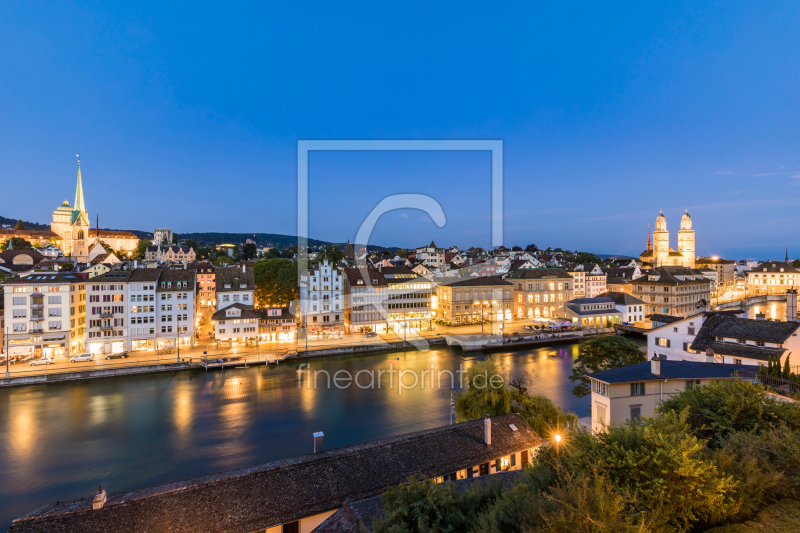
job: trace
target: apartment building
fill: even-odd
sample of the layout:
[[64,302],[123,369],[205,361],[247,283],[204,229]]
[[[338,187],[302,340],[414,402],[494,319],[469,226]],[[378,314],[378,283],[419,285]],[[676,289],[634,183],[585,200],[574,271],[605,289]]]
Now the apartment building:
[[645,311],[646,303],[626,292],[614,291],[610,290],[599,295],[598,298],[609,298],[613,301],[616,308],[620,313],[621,321],[627,324],[632,324],[644,321],[645,317]]
[[8,329],[8,354],[10,358],[20,360],[48,357],[67,357],[83,351],[86,314],[86,290],[85,279],[75,274],[35,273],[28,276],[13,279],[4,283],[4,302],[5,324]]
[[401,331],[406,328],[417,329],[426,329],[430,327],[432,319],[431,300],[433,283],[429,280],[404,267],[380,268],[387,285],[386,309],[389,327],[396,331]]
[[517,318],[538,319],[546,319],[566,316],[565,306],[566,302],[573,299],[574,287],[577,282],[572,273],[560,268],[542,268],[538,269],[520,269],[512,272],[504,279],[513,284],[514,296],[514,313]]
[[443,269],[445,264],[446,254],[446,249],[437,248],[433,239],[428,246],[421,247],[416,249],[416,260],[433,269]]
[[279,307],[255,310],[260,314],[258,325],[258,330],[260,341],[264,342],[287,341],[292,341],[296,339],[297,320],[290,307]]
[[179,346],[190,346],[194,345],[195,281],[196,271],[191,269],[163,269],[158,279],[156,290],[156,334],[155,341],[157,349]]
[[127,351],[127,327],[129,312],[127,308],[128,296],[128,282],[134,271],[115,270],[95,277],[87,281],[87,316],[86,351],[95,354],[104,354],[119,353]]
[[311,335],[334,333],[338,334],[345,324],[344,317],[344,281],[341,273],[336,266],[325,260],[320,263],[316,264],[301,274],[299,278],[301,319]]
[[699,270],[681,266],[661,266],[653,269],[633,282],[633,296],[645,302],[646,306],[646,314],[661,314],[679,317],[685,317],[705,311],[709,308],[711,283]]
[[[385,332],[388,328],[387,302],[388,294],[388,284],[382,272],[377,268],[350,268],[344,269],[343,277],[344,285],[344,300],[345,304],[344,315],[345,329],[350,333]],[[427,279],[423,277],[419,279]]]
[[474,277],[436,286],[436,305],[433,309],[436,317],[446,321],[455,323],[476,321],[480,322],[482,317],[491,321],[512,320],[512,306],[514,302],[514,286],[511,282],[498,277]]
[[240,267],[219,267],[215,269],[214,275],[217,311],[237,303],[252,307],[254,304],[254,293],[255,289],[254,274],[253,268],[243,265]]
[[748,292],[749,296],[758,296],[772,294],[785,294],[787,289],[796,289],[800,281],[800,271],[787,262],[770,261],[759,264],[758,266],[746,271]]
[[724,291],[734,289],[737,275],[736,268],[736,262],[732,260],[728,260],[717,257],[699,257],[695,259],[696,268],[701,269],[710,269],[717,272],[717,286],[719,290]]
[[215,282],[217,310],[212,316],[215,329],[215,337],[218,345],[247,344],[257,342],[259,335],[259,321],[261,317],[260,312],[254,309],[254,297],[255,285],[253,268],[243,265],[239,267],[224,267],[215,269]]
[[156,288],[163,269],[141,268],[133,270],[128,281],[128,321],[127,336],[124,349],[132,351],[138,351],[155,350],[155,341],[157,333],[158,306]]
[[216,303],[216,288],[215,273],[216,269],[213,264],[206,262],[200,262],[191,267],[196,269],[197,275],[197,284],[198,288],[197,297],[197,303],[198,307],[214,307]]

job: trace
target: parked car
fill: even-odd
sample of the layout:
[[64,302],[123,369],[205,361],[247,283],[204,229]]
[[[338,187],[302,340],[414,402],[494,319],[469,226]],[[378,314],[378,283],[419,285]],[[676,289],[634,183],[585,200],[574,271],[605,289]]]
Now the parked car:
[[43,357],[45,358],[35,359],[30,362],[30,366],[41,365],[54,364],[55,360],[49,357]]
[[73,363],[79,362],[92,361],[93,359],[93,355],[89,353],[83,353],[74,356],[70,358],[70,362]]
[[377,337],[377,333],[375,332],[369,332],[365,334],[364,333],[364,338],[375,337]]
[[115,359],[123,359],[128,357],[130,353],[126,352],[119,352],[121,353],[116,353],[107,355],[105,358],[106,360]]

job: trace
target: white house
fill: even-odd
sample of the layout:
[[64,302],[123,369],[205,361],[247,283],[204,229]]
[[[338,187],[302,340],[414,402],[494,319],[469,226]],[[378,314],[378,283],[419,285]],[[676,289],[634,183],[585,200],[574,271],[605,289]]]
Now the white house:
[[646,303],[630,294],[616,291],[608,291],[599,295],[599,297],[607,297],[613,300],[616,308],[621,314],[621,319],[622,323],[628,323],[632,324],[636,322],[642,322],[645,318],[645,311]]
[[338,333],[344,325],[344,285],[341,272],[336,266],[325,260],[301,274],[299,281],[300,295],[300,308],[303,324],[307,327],[310,334],[319,333]]
[[179,346],[192,346],[194,342],[195,288],[195,282],[196,270],[185,269],[164,269],[159,277],[156,288],[156,336],[155,341],[157,349]]
[[741,318],[730,312],[707,312],[689,316],[651,330],[647,332],[648,346],[648,358],[658,357],[662,359],[736,364],[741,365],[766,365],[770,359],[779,359],[783,364],[790,353],[800,353],[800,338],[798,334],[800,323]]
[[84,345],[86,293],[85,280],[74,274],[43,273],[39,272],[25,277],[15,278],[4,283],[4,318],[8,333],[8,353],[11,358],[26,359],[67,356],[82,352]]
[[253,306],[255,286],[253,268],[243,265],[240,267],[217,267],[215,273],[215,281],[217,305],[217,309],[220,310],[236,303]]

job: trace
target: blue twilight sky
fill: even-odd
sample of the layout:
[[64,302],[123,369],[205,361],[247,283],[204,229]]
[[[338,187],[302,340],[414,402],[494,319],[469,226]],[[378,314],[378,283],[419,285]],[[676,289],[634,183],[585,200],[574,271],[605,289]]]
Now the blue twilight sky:
[[[0,2],[1,215],[45,222],[63,199],[74,200],[76,154],[81,153],[85,196],[90,213],[100,209],[101,226],[149,230],[167,226],[177,231],[296,232],[296,144],[298,139],[502,139],[505,159],[505,243],[634,254],[645,248],[647,227],[663,209],[676,248],[677,230],[684,208],[693,216],[699,254],[758,257],[800,256],[800,119],[800,2],[615,2],[611,3],[457,2],[260,2],[256,3],[150,2]],[[490,246],[490,158],[488,153],[325,153],[313,153],[310,162],[310,236],[334,241],[352,239],[367,213],[385,194],[427,193],[441,202],[449,222],[439,229],[419,211],[396,211],[381,218],[371,243],[412,247],[435,239],[438,245]]]

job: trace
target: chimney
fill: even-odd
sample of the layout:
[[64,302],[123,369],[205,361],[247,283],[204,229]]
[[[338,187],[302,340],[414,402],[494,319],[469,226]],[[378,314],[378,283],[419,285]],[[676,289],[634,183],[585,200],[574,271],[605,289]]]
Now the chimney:
[[314,441],[314,453],[321,453],[323,450],[323,441],[324,433],[322,431],[313,433]]
[[[763,321],[766,319],[766,315],[763,313],[758,313],[755,316],[757,321],[758,320]],[[788,311],[788,301],[787,303],[787,313]]]
[[797,289],[790,289],[786,291],[787,304],[786,302],[787,315],[786,322],[797,322]]
[[93,499],[92,506],[93,510],[97,511],[102,509],[107,499],[106,490],[105,492],[100,485],[96,494]]
[[242,266],[242,272],[245,273],[246,267],[244,263]]
[[484,425],[485,443],[487,446],[491,446],[491,419],[487,416],[484,420]]
[[656,354],[651,361],[651,373],[657,376],[660,376],[661,364],[661,360]]

